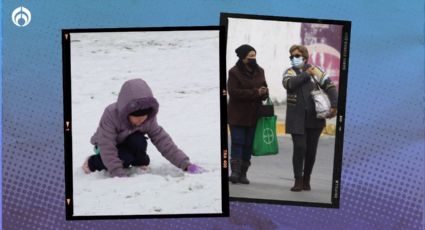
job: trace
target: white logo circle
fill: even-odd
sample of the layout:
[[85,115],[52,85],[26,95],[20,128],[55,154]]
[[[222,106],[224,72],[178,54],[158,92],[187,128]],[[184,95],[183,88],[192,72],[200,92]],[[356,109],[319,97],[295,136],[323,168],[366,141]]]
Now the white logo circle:
[[267,144],[271,144],[274,140],[274,133],[272,129],[268,128],[264,129],[263,130],[263,141]]
[[22,6],[20,6],[13,11],[11,17],[14,24],[19,27],[24,27],[28,25],[30,23],[31,19],[31,15],[30,11],[26,8]]

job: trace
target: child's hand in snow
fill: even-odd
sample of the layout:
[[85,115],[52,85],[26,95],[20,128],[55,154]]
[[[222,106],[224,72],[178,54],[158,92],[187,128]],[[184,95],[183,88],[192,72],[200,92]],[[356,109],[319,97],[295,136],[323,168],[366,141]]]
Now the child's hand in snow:
[[188,173],[194,174],[198,174],[208,171],[203,168],[194,164],[189,164],[186,169],[185,171],[189,172]]

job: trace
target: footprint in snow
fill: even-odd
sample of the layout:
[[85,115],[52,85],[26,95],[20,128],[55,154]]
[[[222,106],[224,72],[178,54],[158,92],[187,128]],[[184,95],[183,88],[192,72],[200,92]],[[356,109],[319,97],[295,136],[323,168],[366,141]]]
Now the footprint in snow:
[[196,184],[191,184],[188,186],[188,190],[191,191],[200,190],[204,188],[204,185],[199,183],[194,183]]

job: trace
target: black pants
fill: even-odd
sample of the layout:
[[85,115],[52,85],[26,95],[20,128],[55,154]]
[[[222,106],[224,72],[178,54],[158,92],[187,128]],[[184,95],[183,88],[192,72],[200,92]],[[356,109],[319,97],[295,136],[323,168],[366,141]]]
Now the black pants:
[[[149,165],[150,161],[149,157],[146,153],[147,146],[147,142],[146,138],[143,134],[139,132],[135,132],[127,137],[124,141],[116,146],[118,150],[118,156],[123,162],[123,168],[127,168],[131,166],[138,166]],[[101,159],[100,154],[96,154],[91,156],[88,160],[88,165],[91,171],[102,170],[107,170]]]
[[316,155],[319,138],[323,128],[317,129],[306,129],[303,135],[297,134],[292,134],[293,148],[293,160],[292,158],[294,174],[295,178],[303,177],[303,170],[304,172],[304,176],[310,176],[315,162]]

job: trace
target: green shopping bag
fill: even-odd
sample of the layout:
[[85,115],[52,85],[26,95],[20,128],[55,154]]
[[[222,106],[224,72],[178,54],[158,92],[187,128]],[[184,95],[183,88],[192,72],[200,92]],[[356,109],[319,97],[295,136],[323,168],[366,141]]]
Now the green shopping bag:
[[256,156],[274,155],[278,153],[278,142],[276,132],[276,126],[277,116],[273,116],[265,117],[260,117],[257,122],[254,138],[253,149],[253,155]]

